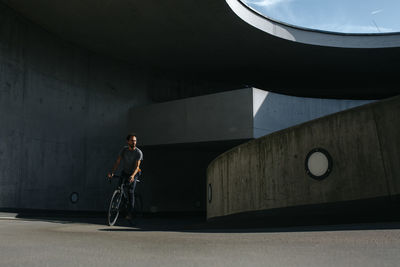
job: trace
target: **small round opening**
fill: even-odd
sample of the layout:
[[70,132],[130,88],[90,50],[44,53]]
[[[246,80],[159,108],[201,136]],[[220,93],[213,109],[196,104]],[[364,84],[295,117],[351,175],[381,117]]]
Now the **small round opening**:
[[330,154],[325,150],[321,148],[315,148],[308,153],[306,158],[305,165],[307,174],[311,177],[318,180],[321,180],[325,178],[330,174],[332,167],[332,160]]
[[71,203],[75,204],[76,203],[79,201],[79,194],[77,192],[73,192],[72,194],[71,192],[70,199]]

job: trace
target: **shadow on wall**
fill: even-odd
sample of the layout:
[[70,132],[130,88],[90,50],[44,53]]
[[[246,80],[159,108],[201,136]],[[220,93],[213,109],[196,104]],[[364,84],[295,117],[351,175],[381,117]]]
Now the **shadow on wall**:
[[377,100],[343,100],[296,97],[273,93],[257,89],[254,89],[253,94],[253,105],[254,127],[254,139],[295,125],[296,125],[321,117],[355,107],[376,101]]
[[206,207],[206,170],[211,161],[219,155],[233,147],[248,141],[248,139],[242,140],[235,140],[178,144],[147,146],[140,147],[144,154],[145,159],[142,166],[143,172],[143,176],[137,189],[143,200],[143,212],[153,214],[161,213],[204,214]]

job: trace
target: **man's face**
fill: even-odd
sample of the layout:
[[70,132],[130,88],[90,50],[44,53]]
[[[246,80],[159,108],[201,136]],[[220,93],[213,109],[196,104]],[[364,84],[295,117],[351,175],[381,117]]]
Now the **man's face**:
[[136,147],[137,139],[135,136],[131,136],[128,140],[127,142],[130,147]]

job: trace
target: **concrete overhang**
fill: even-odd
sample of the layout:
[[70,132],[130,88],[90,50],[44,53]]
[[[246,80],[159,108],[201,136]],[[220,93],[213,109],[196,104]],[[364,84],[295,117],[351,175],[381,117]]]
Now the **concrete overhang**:
[[254,88],[248,88],[237,90],[183,99],[145,106],[132,108],[129,112],[127,129],[134,128],[141,146],[184,144],[254,139],[277,131],[333,113],[367,103],[370,101],[320,99],[295,97],[278,94]]
[[224,0],[173,0],[166,2],[158,1],[118,0],[114,1],[102,0],[72,0],[68,1],[54,0],[0,0],[24,17],[63,39],[92,51],[129,62],[131,65],[152,70],[173,71],[181,74],[194,73],[200,77],[212,77],[225,81],[233,81],[237,84],[253,86],[287,94],[309,96],[343,97],[347,95],[351,97],[385,94],[392,95],[398,93],[396,68],[400,59],[400,47],[365,49],[326,47],[289,41],[264,32],[251,26],[236,15]]

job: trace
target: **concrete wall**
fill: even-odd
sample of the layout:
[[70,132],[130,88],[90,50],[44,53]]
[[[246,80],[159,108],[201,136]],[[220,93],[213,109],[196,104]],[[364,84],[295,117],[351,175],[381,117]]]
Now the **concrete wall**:
[[139,107],[135,107],[130,110],[130,124],[135,125],[136,132],[140,137],[140,144],[145,145],[173,144],[201,142],[235,140],[240,139],[248,139],[253,137],[253,125],[252,106],[253,100],[252,89],[241,89],[232,91],[196,97]]
[[[159,102],[225,90],[227,82],[199,80],[198,76],[185,73],[141,68],[94,53],[62,40],[22,17],[0,3],[0,208],[13,208],[67,210],[104,210],[115,184],[109,185],[104,176],[112,166],[120,149],[124,145],[127,132],[135,131],[135,123],[128,119],[130,109]],[[143,194],[145,211],[205,211],[204,190],[205,170],[210,161],[222,152],[238,143],[231,144],[215,145],[197,150],[197,146],[188,148],[144,148],[145,158],[144,165],[150,166],[145,173],[143,182],[138,188]],[[72,204],[69,199],[72,192],[78,192],[80,197],[78,203]],[[175,164],[178,160],[186,166]],[[194,170],[195,174],[187,175]]]
[[[219,72],[211,77],[203,74],[169,70],[142,68],[109,58],[105,55],[99,55],[65,41],[20,16],[4,5],[0,5],[0,208],[19,208],[73,210],[105,210],[110,192],[114,188],[104,181],[104,176],[111,167],[124,141],[126,132],[136,130],[137,123],[134,112],[129,113],[131,109],[159,102],[224,91],[231,87],[231,82],[219,77]],[[233,137],[242,139],[226,143],[224,134],[219,140],[223,144],[209,144],[199,150],[197,143],[184,147],[144,147],[145,159],[150,159],[151,164],[145,161],[150,167],[146,174],[146,181],[141,186],[147,197],[144,202],[147,211],[154,207],[157,211],[179,210],[204,210],[204,191],[205,169],[212,158],[229,148],[248,139],[240,135]],[[214,104],[227,108],[238,102],[230,103],[207,97],[208,101],[202,102],[212,110]],[[199,124],[215,119],[210,112],[207,117],[196,116],[192,122]],[[71,192],[78,192],[80,196],[78,203],[72,204],[69,200]],[[141,118],[154,124],[153,116],[145,112]],[[219,120],[236,121],[230,114],[224,113]],[[251,117],[251,106],[240,105]],[[204,132],[192,130],[193,134],[204,136]],[[192,139],[187,142],[205,141]],[[191,109],[196,110],[195,104]]]
[[[126,124],[129,108],[139,104],[143,105],[150,102],[146,89],[146,76],[138,70],[120,62],[97,55],[61,40],[22,18],[6,7],[0,4],[0,208],[19,208],[73,210],[104,210],[110,187],[105,180],[105,174],[112,166],[115,154],[124,143],[124,136],[128,130]],[[81,195],[78,204],[70,204],[69,197],[72,192],[77,192]]]
[[[64,41],[22,17],[0,3],[0,208],[13,208],[67,210],[104,210],[115,184],[109,185],[105,178],[106,173],[112,166],[120,149],[125,143],[126,132],[135,131],[135,125],[128,119],[130,108],[159,102],[218,91],[215,84],[221,85],[221,81],[196,80],[197,76],[191,76],[186,73],[165,72],[161,70],[142,69],[89,51]],[[203,187],[206,167],[213,158],[227,149],[225,144],[223,148],[206,148],[199,152],[192,148],[176,148],[170,149],[144,148],[148,168],[143,182],[138,189],[143,192],[145,211],[205,211],[205,205]],[[78,203],[72,204],[69,199],[72,192],[78,192],[80,197]],[[176,154],[185,158],[185,168],[176,165]],[[201,169],[194,174],[188,175],[191,171]],[[182,170],[178,175],[175,168]]]
[[206,170],[209,163],[217,156],[232,147],[243,142],[238,141],[234,143],[228,142],[205,143],[197,144],[194,143],[182,145],[152,146],[141,147],[144,154],[142,182],[138,187],[138,191],[142,197],[144,210],[148,212],[205,212],[206,208],[205,193],[204,185],[206,182]]
[[[385,196],[397,196],[400,192],[400,173],[398,167],[400,163],[400,118],[400,96],[392,99],[371,104],[331,115],[268,135],[239,146],[221,155],[210,164],[207,171],[207,187],[210,183],[212,187],[212,200],[207,205],[207,217],[210,218],[243,212],[314,204],[331,203],[350,200],[369,199]],[[328,177],[321,181],[314,180],[307,175],[305,168],[305,159],[308,152],[317,147],[326,149],[332,157],[333,161],[332,171]]]
[[205,211],[205,190],[203,185],[206,181],[206,169],[208,164],[218,155],[232,147],[259,136],[298,124],[340,110],[366,103],[368,101],[318,99],[294,97],[277,94],[253,88],[232,91],[136,107],[130,108],[129,123],[133,127],[138,135],[138,145],[144,152],[143,168],[145,176],[140,187],[144,197],[143,202],[145,211]]
[[360,100],[330,99],[312,98],[298,97],[279,94],[253,88],[253,126],[254,130],[253,137],[256,138],[305,122],[337,112],[372,102],[375,100]]
[[129,124],[134,126],[136,132],[140,137],[140,144],[145,146],[152,145],[235,140],[255,138],[329,114],[372,102],[368,100],[341,100],[308,98],[296,97],[278,94],[254,88],[242,89],[195,97],[130,108]]

